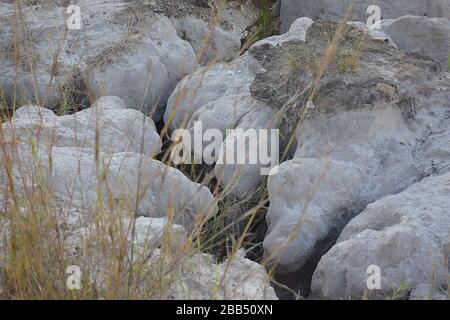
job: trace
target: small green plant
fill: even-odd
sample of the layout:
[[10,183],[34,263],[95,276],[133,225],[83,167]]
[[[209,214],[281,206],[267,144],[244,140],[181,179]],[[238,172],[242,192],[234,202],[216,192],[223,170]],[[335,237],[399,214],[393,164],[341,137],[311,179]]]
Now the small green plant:
[[402,300],[406,298],[404,297],[407,297],[410,290],[410,286],[406,283],[405,282],[401,282],[398,287],[393,289],[393,293],[392,296],[387,298],[387,300]]
[[244,50],[248,49],[251,45],[258,41],[279,33],[278,27],[279,25],[279,17],[277,8],[272,0],[255,0],[251,2],[257,8],[258,12],[253,25],[247,29],[248,35],[243,43],[242,48]]
[[257,40],[260,40],[265,38],[270,35],[273,21],[273,17],[270,8],[266,7],[261,7],[261,9],[259,9],[259,15],[257,21]]
[[351,72],[356,70],[358,66],[359,58],[359,56],[356,51],[350,50],[343,52],[339,63],[339,68],[342,73]]
[[360,60],[366,48],[365,38],[361,37],[359,40],[353,39],[353,37],[350,41],[350,48],[342,50],[339,55],[340,58],[338,62],[339,64],[339,70],[343,73],[356,71],[359,65]]
[[290,72],[294,74],[300,71],[302,65],[301,60],[301,55],[299,54],[299,50],[294,50],[288,53],[288,64]]
[[38,4],[38,1],[36,0],[26,0],[25,3],[26,6],[29,7],[34,6]]

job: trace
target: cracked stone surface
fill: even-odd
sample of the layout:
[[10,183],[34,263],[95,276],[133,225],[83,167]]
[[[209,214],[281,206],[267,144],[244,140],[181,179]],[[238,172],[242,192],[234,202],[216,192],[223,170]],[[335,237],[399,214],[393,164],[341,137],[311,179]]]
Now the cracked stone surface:
[[[268,184],[270,204],[267,216],[268,232],[264,241],[265,256],[277,262],[279,272],[292,278],[305,276],[307,270],[311,271],[311,264],[328,251],[346,224],[369,204],[388,195],[398,194],[427,176],[444,174],[449,171],[448,158],[449,145],[448,140],[450,101],[450,77],[434,62],[407,54],[380,41],[370,39],[355,71],[342,71],[339,62],[349,42],[345,39],[338,49],[337,62],[333,63],[323,78],[314,101],[315,110],[308,110],[297,131],[297,149],[292,159],[281,164],[279,174],[269,177]],[[313,24],[307,34],[305,43],[287,43],[279,48],[262,47],[253,49],[253,54],[267,72],[259,73],[252,84],[252,94],[258,100],[280,109],[295,96],[295,101],[287,110],[284,122],[294,128],[307,97],[295,94],[306,88],[313,74],[313,69],[306,63],[312,52],[320,52],[320,36],[328,28],[326,24]],[[303,64],[297,72],[289,72],[288,68],[282,69],[293,52],[301,54]],[[406,266],[397,266],[402,273]]]
[[[138,110],[126,109],[124,102],[120,98],[108,96],[100,99],[90,108],[70,116],[58,117],[50,110],[33,106],[19,108],[11,121],[2,124],[2,131],[11,133],[3,138],[5,151],[11,161],[13,181],[17,192],[22,193],[40,183],[45,183],[53,191],[58,205],[67,208],[74,207],[89,210],[96,208],[100,201],[104,206],[125,207],[131,210],[138,203],[137,211],[139,215],[159,218],[167,215],[169,211],[174,213],[176,221],[188,228],[193,226],[195,220],[214,211],[214,198],[207,188],[191,181],[181,172],[151,158],[162,146],[151,119],[147,117],[142,154],[141,147],[143,116]],[[0,165],[1,182],[7,186],[6,174],[7,163]],[[96,148],[96,127],[99,132],[99,140],[104,146]],[[140,195],[136,203],[136,195]]]
[[[201,121],[204,132],[210,128],[219,129],[225,138],[219,152],[215,153],[210,161],[218,161],[220,154],[226,154],[233,151],[235,137],[231,135],[226,136],[226,129],[279,129],[281,122],[276,115],[276,111],[268,104],[254,98],[251,92],[251,85],[258,74],[267,72],[259,63],[252,54],[252,50],[269,46],[277,47],[288,41],[304,41],[306,32],[312,24],[311,20],[307,18],[298,20],[286,34],[269,38],[256,43],[252,47],[249,52],[234,60],[229,63],[216,64],[211,67],[201,68],[181,81],[169,99],[164,119],[169,124],[171,129],[187,128],[194,137],[194,126],[196,121]],[[264,178],[260,172],[263,165],[258,159],[258,164],[216,164],[214,170],[216,176],[222,184],[233,194],[239,197],[244,197],[256,190]],[[256,152],[259,150],[251,150],[251,145],[246,145],[245,155],[247,160],[251,151]],[[201,150],[202,154],[195,154],[196,157],[202,159],[204,150],[210,142],[205,142]],[[271,150],[269,142],[266,149]]]
[[[70,115],[58,116],[51,110],[41,107],[30,105],[17,109],[11,120],[2,124],[5,133],[4,140],[14,139],[23,143],[28,143],[30,139],[36,139],[37,143],[48,146],[57,147],[72,146],[82,148],[95,148],[96,134],[97,130],[99,135],[98,147],[101,152],[111,154],[122,152],[129,152],[142,153],[152,157],[160,152],[162,143],[152,119],[134,109],[128,109],[123,100],[114,96],[106,96],[97,100],[92,107]],[[141,146],[141,138],[145,139]]]
[[394,290],[404,284],[408,285],[409,291],[418,290],[426,297],[444,293],[448,289],[450,253],[450,204],[449,200],[450,184],[450,173],[426,178],[401,193],[383,198],[371,204],[345,227],[335,245],[321,260],[313,276],[312,291],[318,297],[333,299],[347,298],[358,299],[363,297],[367,290],[366,283],[368,276],[367,271],[370,265],[380,266],[381,275],[381,288],[372,293],[373,297],[384,298],[391,296]]
[[[234,58],[240,48],[240,30],[229,30],[220,25],[215,27],[212,35],[208,34],[209,23],[212,13],[211,9],[177,1],[129,1],[100,2],[92,0],[81,0],[77,2],[81,12],[81,28],[66,30],[66,6],[53,4],[22,6],[23,27],[14,29],[15,24],[22,25],[15,16],[15,4],[1,0],[0,23],[2,30],[0,37],[0,83],[9,101],[17,100],[19,105],[30,103],[56,108],[65,100],[89,88],[92,99],[107,95],[115,95],[123,99],[129,107],[152,114],[154,120],[159,121],[162,117],[169,96],[179,81],[185,76],[194,72],[198,67],[196,52],[201,49],[204,38],[209,38],[208,45],[200,62],[205,63],[214,58],[218,61]],[[251,19],[245,20],[237,7],[227,7],[228,18],[234,17],[244,25],[251,24]],[[19,57],[19,69],[15,68],[15,51]]]

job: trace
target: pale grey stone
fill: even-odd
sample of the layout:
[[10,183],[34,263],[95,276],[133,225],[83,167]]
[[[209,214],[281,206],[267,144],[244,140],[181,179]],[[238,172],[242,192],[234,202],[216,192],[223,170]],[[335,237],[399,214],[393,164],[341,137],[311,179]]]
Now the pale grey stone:
[[303,17],[295,20],[292,24],[287,32],[281,35],[277,35],[261,40],[257,42],[253,45],[254,47],[262,45],[267,44],[274,46],[281,45],[289,41],[299,41],[306,42],[306,34],[309,29],[313,23],[313,20],[307,17]]
[[238,56],[241,46],[241,39],[240,35],[232,31],[225,30],[220,26],[213,26],[201,19],[191,16],[186,16],[175,20],[175,26],[179,37],[189,42],[192,46],[201,64],[206,65],[212,62],[229,61]]
[[[96,98],[106,95],[116,95],[123,99],[129,107],[151,114],[156,121],[161,119],[168,97],[180,79],[191,73],[198,67],[193,49],[189,43],[179,38],[171,21],[165,16],[156,14],[147,8],[145,10],[128,1],[102,2],[91,0],[81,0],[76,3],[81,9],[81,30],[68,30],[66,34],[66,7],[52,4],[40,6],[23,6],[23,16],[31,39],[19,39],[21,56],[20,67],[16,73],[14,57],[14,9],[4,11],[0,17],[2,28],[0,35],[1,68],[0,83],[6,88],[7,98],[12,101],[14,82],[18,87],[17,96],[19,100],[18,104],[30,103],[54,107],[62,98],[61,88],[69,91],[84,82]],[[58,54],[57,65],[53,66],[56,51]]]
[[[358,1],[353,13],[352,20],[354,20],[366,22],[369,16],[367,10],[370,5],[379,5],[381,9],[381,15],[383,19],[396,18],[406,15],[411,15],[433,17],[446,17],[450,18],[450,2],[447,0],[398,0],[394,1],[388,0],[371,1],[367,0]],[[338,21],[343,17],[348,8],[351,4],[353,0],[281,0],[281,21],[283,30],[287,30],[296,19],[302,17],[308,17],[315,19]]]
[[397,47],[409,53],[418,54],[429,57],[441,62],[445,68],[447,67],[450,51],[450,17],[446,18],[434,18],[411,16],[404,16],[394,20],[388,20],[382,23],[382,30],[395,43]]
[[170,290],[172,298],[179,299],[196,299],[241,300],[278,300],[274,290],[270,285],[268,275],[264,267],[250,260],[245,258],[245,253],[239,251],[234,258],[230,258],[220,264],[215,263],[214,259],[211,255],[199,254],[195,255],[183,264],[180,269],[180,277],[172,285]]
[[[250,87],[256,74],[263,71],[254,58],[249,53],[228,63],[223,63],[197,70],[194,74],[183,79],[170,97],[164,118],[172,130],[185,128],[189,130],[193,139],[195,122],[201,122],[203,132],[209,129],[218,129],[225,140],[227,136],[227,129],[276,129],[279,123],[274,120],[276,114],[269,106],[257,101],[251,96]],[[259,162],[255,164],[216,164],[215,174],[224,186],[233,194],[243,197],[256,189],[264,177],[259,173],[261,166]],[[195,157],[202,159],[203,152],[210,142],[204,142],[200,154],[194,154]],[[210,162],[218,160],[219,153],[212,159],[206,159]],[[248,148],[237,152],[245,152],[248,159],[249,153]],[[226,142],[221,147],[222,151],[227,149]],[[192,149],[195,144],[191,143]]]
[[[321,260],[314,274],[312,286],[313,293],[319,297],[336,299],[343,298],[360,298],[366,293],[379,297],[389,297],[395,289],[405,285],[411,290],[419,289],[424,284],[439,291],[447,288],[449,278],[450,234],[449,198],[450,184],[450,174],[445,174],[440,176],[427,178],[399,194],[381,199],[371,204],[345,227],[336,244]],[[379,266],[381,271],[381,289],[370,291],[366,285],[368,277],[367,270],[370,265]]]
[[[41,107],[31,105],[22,107],[16,110],[10,122],[6,122],[2,125],[6,135],[13,139],[13,132],[16,140],[25,143],[29,143],[31,138],[35,143],[51,147],[64,147],[97,148],[102,152],[110,154],[121,152],[131,152],[142,153],[152,157],[160,152],[162,143],[152,119],[133,109],[128,109],[123,100],[113,96],[106,96],[97,100],[92,107],[73,114],[58,117],[51,110]],[[95,145],[97,131],[99,136],[98,146]]]

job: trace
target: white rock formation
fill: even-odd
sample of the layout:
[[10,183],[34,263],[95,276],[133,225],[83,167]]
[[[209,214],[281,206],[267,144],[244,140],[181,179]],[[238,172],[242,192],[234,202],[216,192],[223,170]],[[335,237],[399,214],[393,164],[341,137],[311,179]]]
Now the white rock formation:
[[206,65],[212,62],[228,61],[238,56],[241,46],[241,38],[240,34],[231,31],[225,30],[220,26],[216,26],[201,19],[194,16],[185,16],[175,20],[174,23],[179,37],[189,42],[199,58],[201,64]]
[[[179,38],[173,25],[167,17],[159,15],[128,1],[101,2],[90,0],[81,0],[77,2],[81,12],[81,22],[80,29],[73,28],[66,30],[66,6],[47,5],[37,6],[21,6],[24,23],[23,34],[15,35],[19,40],[15,41],[14,30],[21,30],[13,26],[19,22],[15,17],[15,4],[2,0],[1,5],[3,9],[0,18],[2,22],[2,31],[0,35],[0,49],[1,54],[0,80],[4,85],[7,98],[12,101],[14,82],[18,84],[16,98],[22,101],[42,105],[54,105],[60,100],[64,90],[71,90],[77,85],[86,85],[96,97],[107,95],[116,95],[123,99],[129,107],[153,113],[153,118],[158,121],[162,116],[168,96],[181,78],[191,73],[198,67],[193,49],[189,43]],[[20,66],[17,74],[14,59],[14,48],[20,51]]]
[[[133,262],[141,268],[148,268],[147,275],[155,274],[156,278],[150,277],[139,282],[143,294],[147,289],[151,292],[154,280],[160,284],[159,292],[160,298],[171,299],[189,299],[200,300],[204,299],[231,300],[273,300],[277,299],[274,289],[270,285],[269,277],[264,267],[245,258],[245,253],[240,251],[233,257],[219,264],[212,255],[188,251],[183,255],[177,257],[177,250],[186,251],[187,235],[184,227],[176,224],[169,224],[166,218],[157,218],[139,217],[134,221],[135,225],[133,246],[134,250]],[[76,209],[69,212],[61,212],[58,216],[62,222],[61,229],[65,240],[64,244],[67,252],[71,255],[74,262],[90,272],[89,276],[93,284],[97,284],[97,289],[101,289],[104,283],[104,279],[108,276],[104,270],[108,270],[106,252],[97,252],[99,241],[112,241],[108,238],[98,238],[96,218],[90,214]],[[110,225],[116,232],[115,237],[119,239],[125,238],[130,242],[132,237],[131,221],[124,217],[122,231],[116,230],[121,220],[115,221],[116,225]],[[170,268],[170,272],[165,275],[158,273],[159,268]],[[115,223],[113,219],[106,222],[110,224]],[[104,212],[108,215],[112,215],[117,213]],[[131,261],[131,251],[127,251]],[[130,243],[126,247],[132,247]]]
[[[99,99],[93,107],[70,116],[57,117],[54,113],[47,109],[30,106],[19,109],[10,122],[2,124],[3,139],[6,143],[4,147],[11,160],[16,191],[21,192],[40,184],[51,190],[57,204],[64,207],[95,210],[101,202],[107,210],[112,210],[108,206],[125,207],[131,210],[138,204],[137,211],[139,215],[154,217],[165,217],[169,214],[175,214],[176,221],[190,228],[198,216],[203,217],[214,210],[214,199],[207,188],[191,181],[179,171],[151,158],[161,149],[161,141],[155,130],[153,122],[138,111],[125,108],[123,101],[116,97],[109,96]],[[99,143],[96,147],[96,131],[98,131]],[[2,165],[3,177],[5,172],[6,167]],[[145,138],[141,146],[142,133]],[[6,179],[1,179],[6,184]]]
[[[162,143],[154,124],[153,120],[135,109],[128,109],[123,100],[114,96],[106,96],[97,100],[92,107],[70,115],[60,116],[55,115],[53,111],[41,107],[30,105],[17,109],[11,120],[6,122],[2,125],[5,134],[11,139],[25,143],[29,143],[32,138],[36,143],[50,147],[59,147],[98,148],[102,153],[112,154],[122,152],[128,152],[143,153],[151,158],[160,152]],[[96,132],[98,132],[98,146],[96,146]]]
[[[347,225],[341,234],[336,245],[322,258],[314,274],[312,287],[313,293],[319,297],[335,299],[348,298],[358,299],[365,295],[388,298],[402,285],[407,285],[410,291],[428,287],[424,296],[430,297],[447,289],[449,278],[450,234],[449,196],[450,186],[450,173],[439,176],[427,178],[399,194],[384,198],[371,204]],[[379,266],[381,273],[381,288],[377,290],[369,290],[366,285],[370,275],[366,272],[371,265]]]
[[[433,17],[445,17],[450,18],[450,0],[398,0],[394,1],[388,0],[371,1],[367,0],[359,0],[354,10],[352,20],[354,20],[366,22],[370,14],[367,12],[369,5],[378,5],[381,10],[381,16],[383,19],[396,18],[406,15],[411,15]],[[281,21],[283,30],[288,30],[290,26],[297,18],[306,16],[315,19],[338,21],[342,18],[348,8],[351,4],[353,0],[317,0],[313,1],[307,0],[281,0]]]
[[259,46],[264,44],[268,44],[274,46],[281,45],[284,43],[291,41],[301,41],[306,42],[306,34],[309,29],[313,23],[313,20],[307,17],[302,17],[304,18],[299,18],[294,21],[287,32],[281,35],[276,35],[256,42],[253,46]]
[[[265,104],[257,101],[251,96],[250,87],[257,73],[264,71],[249,52],[229,63],[222,63],[207,67],[201,68],[181,81],[169,99],[164,119],[169,124],[171,129],[187,128],[194,137],[194,126],[196,121],[201,121],[203,132],[209,129],[219,129],[225,138],[227,129],[278,129],[280,122],[272,108]],[[244,197],[256,189],[264,177],[261,174],[261,167],[265,167],[259,161],[258,164],[232,164],[228,163],[216,164],[215,173],[221,183],[233,194]],[[254,47],[265,45],[277,46],[289,41],[304,41],[306,32],[313,22],[309,18],[298,20],[287,34],[270,38],[256,43]],[[231,135],[226,137],[219,153],[215,155],[215,160],[219,159],[219,155],[235,149],[234,143],[235,137]],[[247,143],[245,149],[237,152],[245,152],[245,158],[249,159],[249,154],[259,150],[250,150],[251,147]],[[202,152],[210,142],[206,140],[203,145]],[[202,158],[203,154],[194,154],[198,158]],[[270,146],[266,147],[270,150]]]
[[269,227],[264,243],[265,255],[278,263],[280,272],[293,273],[308,267],[330,248],[344,226],[368,204],[388,195],[399,193],[427,176],[445,174],[450,170],[449,158],[450,146],[448,142],[450,99],[450,83],[448,75],[439,68],[439,64],[417,58],[375,41],[369,44],[378,47],[386,53],[369,49],[367,56],[363,55],[359,61],[359,67],[354,72],[334,73],[333,65],[322,80],[320,88],[314,102],[317,108],[302,120],[297,132],[297,148],[294,159],[281,164],[279,174],[268,178],[270,206],[267,216]]
[[408,15],[393,19],[388,19],[380,21],[380,28],[373,28],[369,29],[365,23],[359,22],[353,22],[349,23],[367,31],[372,38],[387,41],[394,47],[401,49],[408,53],[420,55],[431,58],[442,63],[443,68],[447,68],[450,49],[450,22],[449,18],[431,18]]
[[176,299],[192,299],[197,300],[201,299],[226,300],[276,300],[277,297],[274,290],[270,285],[268,276],[264,267],[250,260],[246,259],[244,252],[238,252],[234,258],[231,258],[220,264],[216,264],[212,255],[199,254],[195,255],[183,264],[180,270],[180,278],[173,283],[170,289],[171,296]]
[[[438,93],[439,99],[434,99],[435,104],[428,105],[433,99],[424,98],[415,100],[420,110],[412,124],[405,120],[400,109],[395,105],[369,110],[340,111],[332,115],[318,114],[304,121],[299,130],[298,139],[301,143],[293,160],[281,164],[279,174],[269,178],[268,185],[271,203],[268,214],[269,230],[264,242],[267,256],[280,255],[280,270],[291,272],[301,269],[306,261],[321,250],[320,243],[333,238],[351,217],[363,209],[365,205],[385,195],[398,193],[421,179],[422,175],[445,173],[450,169],[448,159],[450,149],[446,132],[450,129],[448,118],[448,95]],[[296,235],[291,243],[287,239],[294,231]],[[284,251],[278,248],[286,245]]]

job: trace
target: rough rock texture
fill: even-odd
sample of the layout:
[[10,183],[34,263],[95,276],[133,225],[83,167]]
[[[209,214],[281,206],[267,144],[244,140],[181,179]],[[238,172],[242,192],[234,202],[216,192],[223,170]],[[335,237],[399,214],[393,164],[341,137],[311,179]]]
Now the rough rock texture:
[[[2,80],[7,88],[6,92],[11,94],[16,72],[14,65],[14,48],[18,49],[23,60],[18,80],[19,87],[18,96],[35,103],[49,105],[57,102],[64,90],[75,86],[73,79],[82,77],[94,96],[116,95],[123,99],[130,107],[148,112],[153,111],[155,120],[159,120],[162,115],[167,98],[179,79],[195,70],[197,65],[192,47],[177,36],[175,28],[168,18],[141,7],[137,3],[124,1],[98,3],[97,1],[84,0],[78,2],[82,16],[81,29],[64,31],[66,25],[65,6],[22,7],[25,25],[23,34],[18,34],[20,41],[16,46],[14,39],[14,4],[1,4],[9,7],[10,12],[1,16],[6,22],[6,30],[1,33],[1,52],[7,53],[2,62]],[[32,85],[32,73],[37,76],[37,88],[36,93]],[[50,90],[46,90],[52,78]]]
[[442,290],[438,292],[434,289],[431,289],[431,285],[425,284],[421,284],[417,286],[416,287],[416,288],[412,290],[409,296],[409,300],[448,300],[449,296],[448,291]]
[[[187,233],[184,227],[180,225],[169,223],[167,218],[159,218],[141,217],[131,220],[130,215],[125,212],[120,214],[117,212],[104,212],[105,215],[112,218],[106,222],[111,229],[115,231],[115,235],[119,238],[123,236],[129,242],[131,247],[131,241],[136,251],[137,257],[148,254],[162,245],[167,245],[173,250],[181,247],[186,243]],[[69,209],[56,209],[51,209],[56,215],[64,243],[65,252],[73,256],[81,256],[94,253],[90,250],[95,250],[99,242],[98,235],[102,233],[99,229],[99,225],[95,222],[98,218],[99,214],[94,214],[90,211],[73,208]],[[132,242],[132,226],[134,223],[134,239]],[[88,258],[95,258],[99,253],[95,253]],[[117,226],[121,225],[121,231]]]
[[[226,30],[219,25],[213,28],[212,34],[208,33],[208,22],[201,19],[209,19],[213,11],[186,4],[182,6],[190,9],[178,17],[174,13],[182,1],[159,1],[147,4],[143,1],[125,1],[103,2],[88,0],[77,1],[81,11],[81,29],[66,30],[65,6],[48,5],[30,6],[22,6],[23,25],[14,13],[15,4],[5,1],[1,1],[0,21],[2,28],[0,35],[0,50],[2,54],[0,66],[0,83],[9,101],[13,101],[14,91],[19,104],[31,103],[53,107],[61,104],[63,100],[89,88],[92,98],[108,95],[116,95],[123,99],[129,107],[151,113],[155,120],[161,120],[168,97],[180,79],[194,71],[198,66],[195,51],[200,50],[205,37],[210,38],[199,60],[205,63],[214,58],[220,59],[230,59],[236,55],[240,48],[240,34],[232,30]],[[14,68],[17,54],[19,58],[19,69]],[[229,13],[235,16],[238,11],[234,9]],[[23,26],[14,29],[14,25]],[[13,90],[17,82],[17,91]]]
[[313,293],[320,297],[336,299],[343,298],[361,298],[367,290],[366,281],[368,277],[367,272],[369,265],[378,265],[381,269],[381,290],[375,290],[374,295],[387,297],[403,283],[413,290],[423,291],[423,286],[430,285],[426,296],[431,297],[448,289],[450,253],[450,204],[449,200],[450,184],[450,173],[439,176],[427,178],[399,194],[387,197],[369,205],[359,216],[355,218],[345,227],[336,244],[321,260],[314,274],[312,286]]
[[177,299],[197,299],[232,300],[252,300],[256,299],[269,300],[276,300],[277,298],[274,289],[270,286],[268,276],[264,267],[252,261],[245,258],[245,253],[239,251],[235,258],[226,261],[220,264],[215,264],[212,256],[203,254],[196,255],[189,259],[182,267],[180,271],[181,277],[171,287],[172,296]]
[[[214,200],[211,194],[207,188],[192,182],[179,171],[138,153],[116,153],[112,155],[100,154],[97,170],[95,150],[89,148],[63,147],[53,147],[50,152],[46,146],[39,148],[35,151],[36,155],[32,155],[29,145],[19,144],[17,153],[13,159],[15,164],[21,164],[22,168],[15,169],[14,174],[16,189],[20,192],[26,187],[31,187],[37,182],[32,179],[43,170],[45,174],[46,184],[52,191],[58,205],[92,210],[98,206],[100,200],[105,206],[124,207],[133,209],[137,193],[139,194],[137,214],[145,216],[154,217],[164,217],[171,212],[175,214],[177,222],[190,228],[197,217],[212,213]],[[28,185],[23,185],[25,180]]]
[[[260,68],[252,56],[246,55],[228,64],[219,64],[207,69],[200,69],[192,75],[182,80],[175,90],[169,100],[165,116],[166,123],[170,123],[171,129],[186,128],[192,132],[196,121],[201,121],[204,132],[209,129],[219,129],[226,138],[226,130],[238,128],[270,128],[274,114],[268,106],[256,102],[250,94],[249,87]],[[216,172],[223,185],[231,186],[231,181],[233,181],[232,193],[243,196],[257,187],[262,178],[258,173],[260,167],[250,165],[245,168],[231,164],[226,166],[216,166]],[[250,169],[249,176],[251,180],[241,178],[237,180],[236,177],[244,174],[246,169]],[[215,152],[213,160],[217,160],[220,154]],[[194,155],[202,159],[201,153]],[[205,142],[202,152],[209,142]],[[223,144],[222,149],[226,148]]]
[[[227,129],[269,128],[278,129],[281,121],[276,117],[275,111],[263,102],[256,101],[250,92],[250,88],[257,74],[265,72],[252,55],[251,51],[229,63],[216,64],[211,67],[201,68],[181,81],[169,99],[164,119],[169,124],[171,129],[187,128],[194,137],[194,123],[201,120],[203,131],[213,128],[220,130],[225,138]],[[247,195],[256,189],[264,178],[260,173],[261,164],[257,165],[228,164],[216,164],[215,172],[222,184],[228,188],[231,193],[241,197]],[[280,36],[275,36],[257,43],[251,48],[259,48],[265,46],[277,46],[287,41],[303,41],[306,33],[312,22],[309,18],[305,18],[298,21],[287,34]],[[227,154],[227,150],[234,149],[233,136],[227,136],[221,148],[222,154]],[[248,158],[250,146],[246,145],[246,158]],[[195,154],[196,157],[201,158],[203,154]],[[219,154],[215,154],[214,160],[218,159]],[[209,143],[205,142],[202,151]]]
[[[450,104],[450,78],[437,63],[406,54],[380,41],[370,39],[363,35],[358,36],[355,29],[349,29],[350,37],[346,37],[337,50],[337,57],[323,77],[314,102],[314,108],[306,111],[297,131],[297,148],[293,159],[282,164],[278,175],[269,177],[268,186],[271,201],[267,219],[269,227],[264,243],[265,255],[275,259],[282,273],[291,274],[298,271],[297,277],[304,277],[318,259],[330,248],[344,226],[368,204],[387,195],[399,193],[426,176],[446,173],[449,169],[448,155],[450,150],[448,139]],[[252,92],[255,99],[267,103],[274,108],[286,110],[285,121],[287,127],[294,128],[303,113],[308,95],[297,94],[307,90],[314,73],[314,55],[323,51],[323,45],[327,43],[327,32],[335,32],[329,23],[315,23],[308,31],[305,43],[289,42],[280,47],[260,47],[250,51],[267,72],[259,73],[252,85]],[[360,39],[365,39],[365,48],[361,53],[356,68],[348,69],[342,67],[346,52],[360,43]],[[300,67],[290,71],[286,66],[293,53],[298,54]]]
[[[395,0],[397,1],[385,0],[372,1],[366,0],[359,0],[354,10],[353,20],[366,21],[369,16],[366,9],[371,5],[379,5],[381,9],[382,19],[395,18],[406,15],[412,15],[434,17],[446,17],[450,18],[450,1],[446,0]],[[294,21],[298,18],[307,16],[313,19],[317,19],[335,21],[339,21],[345,13],[347,9],[351,4],[353,0],[317,0],[313,1],[307,0],[281,0],[281,15],[282,29],[287,30]]]
[[349,22],[349,24],[366,31],[372,38],[388,42],[392,46],[403,50],[408,53],[416,54],[432,58],[434,60],[441,62],[443,68],[447,68],[450,49],[450,35],[449,37],[450,21],[448,18],[434,18],[422,17],[407,15],[409,16],[403,16],[397,19],[390,19],[382,20],[379,29],[374,28],[369,29],[365,23],[359,22]]
[[[103,97],[95,103],[93,107],[70,116],[56,117],[50,110],[31,106],[18,109],[11,122],[2,124],[2,132],[15,132],[15,136],[5,137],[6,147],[13,167],[15,187],[17,191],[22,192],[40,183],[51,189],[57,203],[64,207],[72,207],[95,210],[101,198],[105,206],[124,206],[132,210],[135,204],[136,195],[139,194],[138,203],[138,214],[153,217],[164,217],[172,211],[179,222],[190,227],[197,216],[204,216],[213,210],[213,197],[207,188],[192,182],[179,171],[149,157],[158,152],[161,146],[161,141],[156,133],[151,118],[146,118],[145,137],[143,151],[145,155],[140,153],[141,147],[142,128],[144,116],[136,110],[126,109],[123,101],[116,97]],[[96,148],[96,127],[99,133],[99,148]],[[8,147],[18,143],[14,150]]]
[[[138,217],[135,222],[135,235],[134,244],[143,248],[147,247],[154,248],[160,245],[164,236],[164,232],[167,231],[168,223],[167,218],[158,218]],[[187,234],[184,227],[173,223],[170,227],[170,235],[173,247],[178,247],[182,246],[186,242]]]
[[[133,109],[128,109],[123,100],[114,96],[106,96],[97,100],[92,107],[73,114],[58,117],[49,109],[30,105],[17,109],[11,120],[3,124],[4,135],[10,138],[27,144],[31,139],[35,139],[38,143],[46,146],[59,147],[72,146],[82,148],[95,148],[96,134],[97,130],[99,136],[98,147],[101,152],[111,154],[122,152],[129,152],[142,153],[152,157],[160,152],[162,143],[152,119]],[[140,145],[143,137],[144,143]]]
[[[221,107],[218,121],[223,129],[235,126],[235,122],[239,120],[244,114],[237,113],[242,109],[231,103],[232,101],[242,97],[245,98],[249,96],[248,88],[260,68],[255,60],[247,55],[246,55],[235,60],[228,64],[224,63],[217,64],[211,67],[205,67],[201,68],[191,75],[185,78],[179,83],[171,96],[170,96],[164,118],[165,122],[169,125],[172,130],[185,127],[188,128],[192,118],[195,114],[199,114],[201,110],[210,111],[215,104],[216,100],[223,99],[230,99],[223,105],[231,109],[231,112],[224,112]],[[227,116],[231,117],[230,121],[226,121]],[[201,119],[198,115],[195,119]],[[232,112],[235,108],[237,112]]]
[[[156,279],[145,279],[140,283],[141,291],[152,290],[153,281],[158,281],[160,286],[158,294],[159,298],[170,299],[220,299],[243,300],[262,299],[273,300],[277,299],[264,267],[245,258],[244,252],[238,252],[235,257],[219,264],[212,255],[200,253],[188,253],[173,267],[169,257],[186,244],[187,234],[183,226],[175,224],[170,224],[166,218],[156,218],[140,217],[135,220],[134,255],[133,260],[142,268],[148,268],[147,274],[155,273]],[[103,270],[108,270],[106,252],[98,252],[97,224],[93,215],[79,210],[70,210],[70,212],[62,212],[59,216],[61,220],[66,252],[70,254],[72,263],[82,266],[82,270],[89,270],[90,280],[100,286],[108,276]],[[122,231],[116,230],[116,237],[125,236],[131,242],[131,231],[129,219],[125,218]],[[158,273],[159,268],[167,267],[167,262],[171,267],[171,271],[165,278]],[[167,250],[169,245],[171,253],[162,250]]]
[[[301,268],[318,249],[320,245],[332,231],[343,227],[342,220],[349,220],[352,213],[359,209],[354,197],[359,191],[364,181],[361,173],[357,166],[341,161],[323,161],[313,158],[300,158],[283,163],[280,167],[278,174],[269,178],[268,189],[271,201],[267,218],[269,229],[264,241],[264,248],[267,257],[271,255],[275,258],[279,255],[279,271],[286,273],[293,272]],[[292,234],[294,241],[288,240]]]
[[224,61],[228,61],[238,56],[241,46],[241,35],[238,33],[229,31],[224,29],[220,26],[214,26],[214,25],[194,16],[187,16],[181,18],[175,19],[174,23],[179,37],[189,42],[193,48],[201,65],[206,65],[213,62]]
[[313,20],[307,17],[303,17],[295,20],[292,24],[287,32],[281,35],[276,35],[259,41],[254,44],[253,48],[267,44],[273,46],[278,46],[290,41],[306,41],[306,34],[309,29],[313,23]]
[[[186,245],[187,234],[183,226],[171,223],[165,218],[156,218],[140,217],[135,220],[135,235],[133,243],[135,250],[133,260],[142,267],[143,258],[149,261],[144,264],[160,278],[156,280],[151,278],[141,282],[142,290],[151,289],[152,281],[161,281],[160,298],[175,299],[230,299],[234,300],[269,299],[277,299],[264,267],[245,258],[244,252],[238,252],[235,257],[219,264],[213,256],[208,254],[187,252],[185,257],[176,261],[176,265],[173,269],[169,256]],[[72,210],[59,213],[67,252],[71,254],[73,263],[83,266],[83,270],[91,270],[90,280],[102,283],[107,275],[102,271],[108,260],[104,256],[107,252],[96,252],[98,243],[96,218],[92,214],[78,210]],[[122,231],[116,230],[116,237],[124,237],[131,243],[131,220],[124,218]],[[168,276],[164,277],[157,273],[159,269],[168,264],[172,267]],[[167,250],[169,245],[171,253],[162,251]],[[106,212],[108,215],[117,213]]]
[[449,57],[450,47],[450,22],[449,18],[433,18],[410,16],[406,16],[393,20],[389,20],[383,21],[381,30],[388,35],[399,48],[409,53],[414,53],[430,57],[441,62],[443,66],[447,66]]

